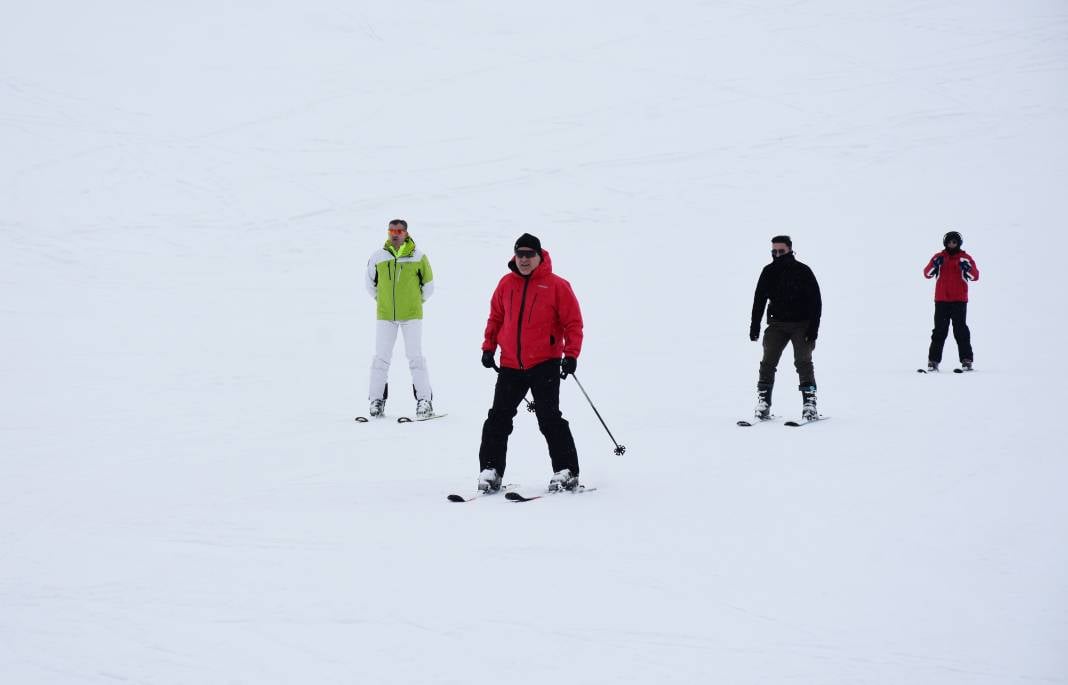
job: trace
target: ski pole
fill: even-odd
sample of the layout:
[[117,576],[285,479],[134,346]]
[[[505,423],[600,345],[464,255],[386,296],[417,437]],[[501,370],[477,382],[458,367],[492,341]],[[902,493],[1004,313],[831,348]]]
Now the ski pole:
[[579,380],[575,374],[571,373],[570,375],[576,382],[589,403],[611,439],[615,445],[614,453],[620,456],[624,454],[626,449],[625,446],[619,444],[611,433],[592,401]]
[[[526,393],[523,398],[526,403],[527,407],[527,411],[532,413],[535,412],[535,405],[533,401],[528,399],[527,400]],[[495,362],[492,367],[499,375],[500,369]]]

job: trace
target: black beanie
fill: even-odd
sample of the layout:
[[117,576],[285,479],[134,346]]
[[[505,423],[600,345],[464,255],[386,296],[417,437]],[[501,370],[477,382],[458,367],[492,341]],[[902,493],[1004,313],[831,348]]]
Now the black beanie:
[[525,233],[518,238],[513,249],[516,250],[523,248],[532,249],[537,252],[540,258],[542,255],[542,250],[540,240],[535,236],[528,233]]
[[772,238],[771,241],[773,243],[783,243],[792,249],[792,242],[791,238],[787,235],[779,235]]

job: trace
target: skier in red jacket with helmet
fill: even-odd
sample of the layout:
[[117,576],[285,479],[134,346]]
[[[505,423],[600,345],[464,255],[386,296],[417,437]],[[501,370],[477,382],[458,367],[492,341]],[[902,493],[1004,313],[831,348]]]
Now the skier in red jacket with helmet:
[[969,328],[966,323],[968,296],[968,282],[979,280],[979,270],[973,258],[961,248],[963,241],[960,232],[952,231],[945,234],[943,241],[944,250],[933,256],[924,269],[924,275],[926,279],[936,278],[934,327],[929,350],[927,372],[936,372],[942,359],[944,345],[951,321],[962,369],[966,371],[972,370],[974,360]]
[[583,323],[579,304],[569,283],[553,273],[551,258],[536,236],[524,233],[514,244],[514,257],[508,264],[510,272],[500,280],[493,294],[482,346],[482,364],[487,368],[495,367],[494,352],[500,346],[501,355],[493,402],[484,425],[479,453],[480,469],[478,489],[484,493],[500,490],[506,463],[507,443],[518,407],[528,389],[532,391],[539,428],[547,442],[554,473],[549,490],[573,490],[578,487],[579,467],[575,443],[568,424],[559,410],[560,380],[575,372],[583,338]]

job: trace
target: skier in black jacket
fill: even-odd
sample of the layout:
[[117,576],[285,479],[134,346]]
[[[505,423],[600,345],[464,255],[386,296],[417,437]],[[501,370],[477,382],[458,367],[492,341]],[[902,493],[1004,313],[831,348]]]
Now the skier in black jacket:
[[753,302],[750,335],[752,342],[760,338],[760,320],[764,314],[765,304],[770,300],[763,346],[764,351],[759,371],[758,398],[755,414],[757,419],[765,420],[769,418],[776,368],[787,343],[792,343],[795,366],[799,376],[803,405],[802,419],[815,420],[819,418],[816,405],[816,386],[812,356],[818,335],[822,309],[822,302],[818,283],[811,269],[797,260],[792,251],[792,242],[790,236],[780,235],[771,239],[773,261],[763,268],[757,284]]

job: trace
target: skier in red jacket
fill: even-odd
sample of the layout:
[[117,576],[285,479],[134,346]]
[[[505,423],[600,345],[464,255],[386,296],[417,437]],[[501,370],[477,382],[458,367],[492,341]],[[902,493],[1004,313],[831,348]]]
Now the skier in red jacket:
[[493,294],[482,346],[482,365],[493,369],[495,350],[500,347],[501,355],[493,402],[483,427],[479,456],[480,462],[479,491],[492,492],[500,489],[506,463],[507,444],[517,410],[528,389],[532,391],[539,428],[547,442],[554,473],[549,490],[572,490],[578,487],[579,467],[575,443],[567,421],[563,418],[559,408],[560,380],[575,372],[583,338],[583,322],[578,302],[569,283],[552,272],[552,264],[548,251],[542,249],[539,238],[524,233],[514,244],[514,257],[508,264],[510,272],[501,279]]
[[951,231],[946,233],[943,240],[944,250],[933,256],[924,269],[924,275],[926,279],[936,278],[934,327],[929,350],[927,372],[936,372],[942,359],[943,349],[951,321],[962,368],[965,372],[973,369],[973,354],[969,329],[966,323],[968,296],[968,282],[979,280],[979,270],[973,258],[962,249],[962,238],[959,232]]

